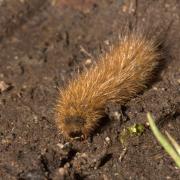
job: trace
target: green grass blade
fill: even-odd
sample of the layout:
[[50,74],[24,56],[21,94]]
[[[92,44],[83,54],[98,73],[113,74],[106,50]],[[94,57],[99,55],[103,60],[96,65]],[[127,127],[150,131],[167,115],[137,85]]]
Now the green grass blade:
[[180,146],[170,134],[166,131],[165,132],[168,138],[171,142],[178,154],[180,155]]
[[155,123],[150,113],[147,113],[147,117],[152,131],[156,138],[166,151],[171,157],[175,162],[178,167],[180,168],[180,157],[173,147],[165,136],[160,132]]

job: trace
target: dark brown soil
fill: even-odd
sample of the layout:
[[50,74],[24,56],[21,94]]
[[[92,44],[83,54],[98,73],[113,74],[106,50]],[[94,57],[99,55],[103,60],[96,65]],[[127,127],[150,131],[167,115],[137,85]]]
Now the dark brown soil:
[[[180,143],[180,136],[179,98],[180,82],[180,1],[176,0],[127,0],[123,2],[119,0],[105,0],[97,1],[93,0],[81,1],[66,1],[30,0],[26,1],[14,0],[0,0],[0,7],[0,131],[0,179],[6,180],[11,179],[27,179],[31,180],[50,179],[136,179],[180,179],[180,173],[175,164],[158,143],[148,128],[142,136],[130,138],[125,154],[119,138],[122,129],[136,123],[146,123],[146,111],[152,112],[158,122],[159,127],[164,133],[165,129]],[[116,39],[127,20],[140,24],[149,25],[149,32],[155,27],[159,26],[161,30],[166,31],[166,35],[163,40],[165,47],[164,60],[166,64],[158,74],[154,82],[146,91],[130,101],[122,108],[118,105],[110,105],[107,113],[109,117],[104,117],[105,121],[112,119],[87,141],[77,141],[67,142],[58,131],[54,122],[54,107],[58,93],[57,87],[61,88],[74,73],[74,68],[92,61],[98,57],[113,39]],[[126,121],[121,122],[114,114],[122,113],[122,117]]]

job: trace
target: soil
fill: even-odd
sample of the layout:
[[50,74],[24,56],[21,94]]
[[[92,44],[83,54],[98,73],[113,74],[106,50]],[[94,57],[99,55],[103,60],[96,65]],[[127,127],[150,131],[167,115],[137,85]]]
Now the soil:
[[[168,131],[180,143],[180,124],[179,107],[180,99],[179,94],[180,86],[180,30],[180,0],[128,0],[124,1],[118,0],[103,0],[99,1],[91,0],[64,1],[60,0],[53,1],[43,0],[0,0],[0,6],[0,132],[0,179],[42,180],[47,179],[124,179],[180,179],[180,172],[173,161],[166,153],[154,137],[148,127],[141,136],[130,137],[125,151],[120,141],[120,135],[123,129],[137,123],[147,124],[146,114],[149,110],[154,116],[162,132]],[[163,40],[164,45],[164,60],[166,64],[155,78],[155,82],[144,92],[138,95],[122,107],[118,105],[108,105],[107,116],[103,120],[110,120],[87,140],[68,142],[58,130],[54,121],[54,109],[58,95],[58,88],[62,88],[74,74],[77,67],[86,65],[96,60],[112,42],[116,40],[127,20],[144,26],[148,25],[150,31],[158,26],[166,33]]]

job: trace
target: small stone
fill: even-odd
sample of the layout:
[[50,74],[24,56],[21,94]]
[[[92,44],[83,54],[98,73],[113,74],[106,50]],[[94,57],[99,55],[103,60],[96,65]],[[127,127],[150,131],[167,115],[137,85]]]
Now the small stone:
[[70,149],[71,148],[71,144],[68,142],[64,144],[60,143],[58,143],[57,146],[61,149]]
[[64,148],[67,149],[67,148],[71,148],[71,144],[68,142],[64,144]]
[[146,122],[145,124],[148,128],[150,126],[149,122]]
[[105,141],[109,144],[111,140],[109,139],[111,138],[107,137],[106,136]]
[[86,158],[88,157],[86,153],[79,153],[79,157]]
[[17,60],[18,58],[18,56],[15,56],[14,59]]
[[61,149],[63,149],[64,145],[62,143],[58,143],[57,146]]
[[1,93],[8,90],[10,87],[11,86],[3,81],[0,81],[0,93]]
[[70,163],[67,162],[64,166],[64,168],[68,169],[69,167],[70,169]]
[[91,59],[87,59],[85,62],[85,65],[89,65],[92,64],[92,60]]
[[60,175],[63,176],[65,176],[66,172],[67,171],[63,168],[59,168],[59,170],[58,170]]
[[27,85],[22,85],[22,90],[25,90],[27,87]]
[[38,123],[38,116],[34,115],[33,114],[33,119],[35,123]]
[[117,111],[116,110],[113,114],[115,120],[120,120],[121,116],[121,114]]
[[153,89],[157,91],[159,89],[157,87],[153,87]]
[[110,45],[110,44],[109,40],[105,40],[104,42],[106,45]]

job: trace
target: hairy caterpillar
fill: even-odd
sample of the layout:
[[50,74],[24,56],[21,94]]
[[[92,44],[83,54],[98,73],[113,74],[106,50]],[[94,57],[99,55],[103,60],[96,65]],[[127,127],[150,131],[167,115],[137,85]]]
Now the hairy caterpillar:
[[74,137],[83,135],[85,139],[98,125],[101,119],[104,115],[105,106],[109,103],[117,102],[118,103],[123,104],[138,93],[145,89],[147,83],[152,78],[153,72],[158,63],[160,58],[160,54],[158,51],[158,47],[154,39],[149,39],[142,35],[136,32],[132,32],[121,38],[121,40],[112,49],[98,60],[97,64],[93,65],[90,69],[77,76],[75,79],[71,80],[67,87],[60,91],[59,97],[56,109],[57,111],[57,120],[56,122],[58,127],[66,137]]

